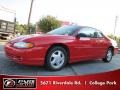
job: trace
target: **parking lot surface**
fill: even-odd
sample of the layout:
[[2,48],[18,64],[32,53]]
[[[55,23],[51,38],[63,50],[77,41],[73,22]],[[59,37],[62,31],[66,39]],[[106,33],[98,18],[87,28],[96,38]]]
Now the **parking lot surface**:
[[101,60],[95,60],[87,61],[71,64],[66,65],[62,70],[58,71],[50,71],[44,68],[45,67],[37,66],[27,66],[18,64],[12,61],[5,56],[4,49],[4,44],[1,44],[0,47],[0,74],[15,75],[25,75],[40,76],[40,75],[44,76],[48,76],[52,75],[56,76],[61,75],[82,75],[93,74],[98,73],[111,71],[115,70],[120,69],[120,54],[115,55],[110,63],[105,63]]

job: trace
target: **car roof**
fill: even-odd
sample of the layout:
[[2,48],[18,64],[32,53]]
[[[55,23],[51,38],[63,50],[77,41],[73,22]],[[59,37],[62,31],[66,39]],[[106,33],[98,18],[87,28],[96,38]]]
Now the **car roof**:
[[87,26],[79,26],[82,28],[91,28],[96,30],[97,31],[101,32],[102,31],[98,29],[93,27]]
[[76,24],[73,24],[69,25],[65,25],[68,26],[76,26],[81,28],[79,29],[84,28],[90,28],[94,29],[99,32],[103,32],[102,31],[96,28],[88,26],[84,26]]

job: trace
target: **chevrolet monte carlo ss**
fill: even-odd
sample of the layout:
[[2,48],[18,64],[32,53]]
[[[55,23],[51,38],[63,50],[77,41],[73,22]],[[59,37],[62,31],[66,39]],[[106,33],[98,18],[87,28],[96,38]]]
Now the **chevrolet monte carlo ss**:
[[102,32],[94,28],[90,27],[81,26],[75,25],[67,25],[69,26],[64,26],[51,31],[45,34],[28,35],[24,36],[18,37],[8,42],[5,46],[5,51],[7,56],[14,61],[21,64],[30,65],[45,65],[48,69],[53,70],[59,70],[68,63],[79,62],[77,61],[88,60],[101,59],[105,62],[110,62],[112,58],[112,56],[118,52],[118,48],[116,42],[110,39],[104,35],[103,34]]

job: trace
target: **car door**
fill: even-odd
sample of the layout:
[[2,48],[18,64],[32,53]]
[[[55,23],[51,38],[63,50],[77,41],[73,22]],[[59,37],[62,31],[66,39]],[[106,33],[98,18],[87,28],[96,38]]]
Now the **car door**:
[[93,56],[91,57],[96,59],[99,58],[103,58],[104,54],[105,56],[106,50],[106,45],[107,47],[105,39],[102,33],[98,30],[94,28],[92,28],[93,36],[91,36],[91,42],[93,49],[92,47],[93,54],[92,52]]
[[92,37],[94,33],[92,29],[88,27],[84,27],[80,29],[77,34],[78,34],[80,38],[76,40],[76,44],[77,50],[76,48],[77,56],[79,59],[84,59],[85,60],[86,59],[87,60],[92,58],[94,54],[95,49],[92,48],[94,48],[93,41],[95,39],[91,39],[91,37]]
[[97,31],[97,42],[98,52],[98,56],[99,58],[103,58],[104,57],[106,53],[107,47],[108,46],[105,38],[103,34],[101,33],[103,32]]
[[92,52],[92,58],[96,59],[100,57],[100,51],[101,49],[100,48],[101,44],[100,46],[101,42],[100,44],[100,39],[99,39],[97,30],[95,28],[91,28],[92,30],[93,36],[92,34],[91,38]]

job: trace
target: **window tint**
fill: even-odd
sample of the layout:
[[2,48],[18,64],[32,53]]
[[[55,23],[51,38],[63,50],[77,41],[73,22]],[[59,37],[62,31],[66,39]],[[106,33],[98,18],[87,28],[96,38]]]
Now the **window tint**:
[[100,38],[104,37],[103,33],[102,32],[98,32],[98,37]]
[[80,29],[80,27],[76,25],[73,25],[69,26],[64,26],[53,30],[47,33],[47,34],[51,34],[64,35],[66,34],[69,35],[73,34],[75,31]]
[[86,27],[88,28],[84,27],[86,28],[81,28],[79,32],[77,33],[81,36],[79,37],[87,37],[96,38],[97,37],[97,33],[95,29],[93,28]]

